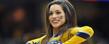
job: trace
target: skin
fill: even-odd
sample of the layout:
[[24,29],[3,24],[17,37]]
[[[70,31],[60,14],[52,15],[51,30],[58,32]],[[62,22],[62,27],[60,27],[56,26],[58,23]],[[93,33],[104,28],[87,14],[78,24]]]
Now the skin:
[[50,24],[52,25],[53,29],[53,33],[57,33],[58,32],[60,27],[65,23],[65,14],[63,9],[60,5],[56,4],[52,5],[51,6],[49,12],[50,16],[49,17]]

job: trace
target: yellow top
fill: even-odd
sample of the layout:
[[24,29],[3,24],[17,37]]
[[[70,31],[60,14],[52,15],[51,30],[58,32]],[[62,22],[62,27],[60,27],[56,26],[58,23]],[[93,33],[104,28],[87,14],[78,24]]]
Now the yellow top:
[[[50,43],[49,44],[52,44],[52,41],[55,43],[57,42],[57,44],[60,43],[61,44],[62,43],[62,44],[80,44],[88,39],[93,36],[94,33],[93,29],[90,27],[89,26],[83,26],[83,27],[74,27],[69,29],[68,31],[65,32],[65,33],[63,33],[63,35],[60,37],[60,36],[50,39],[50,41],[49,41]],[[39,38],[28,41],[27,44],[41,44],[42,41],[47,35],[45,35]],[[61,40],[58,39],[60,38]],[[57,42],[58,41],[58,42]],[[45,44],[46,44],[46,43]]]

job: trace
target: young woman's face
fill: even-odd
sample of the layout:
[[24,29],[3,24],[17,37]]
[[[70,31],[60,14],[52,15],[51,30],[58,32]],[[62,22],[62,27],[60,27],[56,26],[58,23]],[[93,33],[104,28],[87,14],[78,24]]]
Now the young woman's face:
[[51,4],[49,11],[49,15],[50,13],[49,18],[50,23],[53,27],[54,28],[58,28],[64,24],[65,22],[65,14],[63,9],[60,5],[56,4],[52,5]]

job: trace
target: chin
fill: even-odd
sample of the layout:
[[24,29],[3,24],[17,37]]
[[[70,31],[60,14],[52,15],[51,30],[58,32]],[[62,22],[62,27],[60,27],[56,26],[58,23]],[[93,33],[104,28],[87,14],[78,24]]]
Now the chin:
[[53,25],[54,28],[58,28],[60,26],[58,25]]

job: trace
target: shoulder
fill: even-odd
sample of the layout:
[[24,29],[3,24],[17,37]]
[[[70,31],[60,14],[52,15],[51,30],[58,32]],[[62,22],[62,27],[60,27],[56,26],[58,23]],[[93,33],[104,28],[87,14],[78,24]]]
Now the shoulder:
[[34,39],[26,42],[26,44],[41,44],[41,42],[43,39],[44,38],[47,36],[45,35],[39,38]]
[[86,33],[90,35],[90,38],[94,33],[94,29],[93,31],[92,27],[88,26],[83,26],[81,27],[74,27],[69,29],[71,34],[77,34],[78,32],[82,32]]

